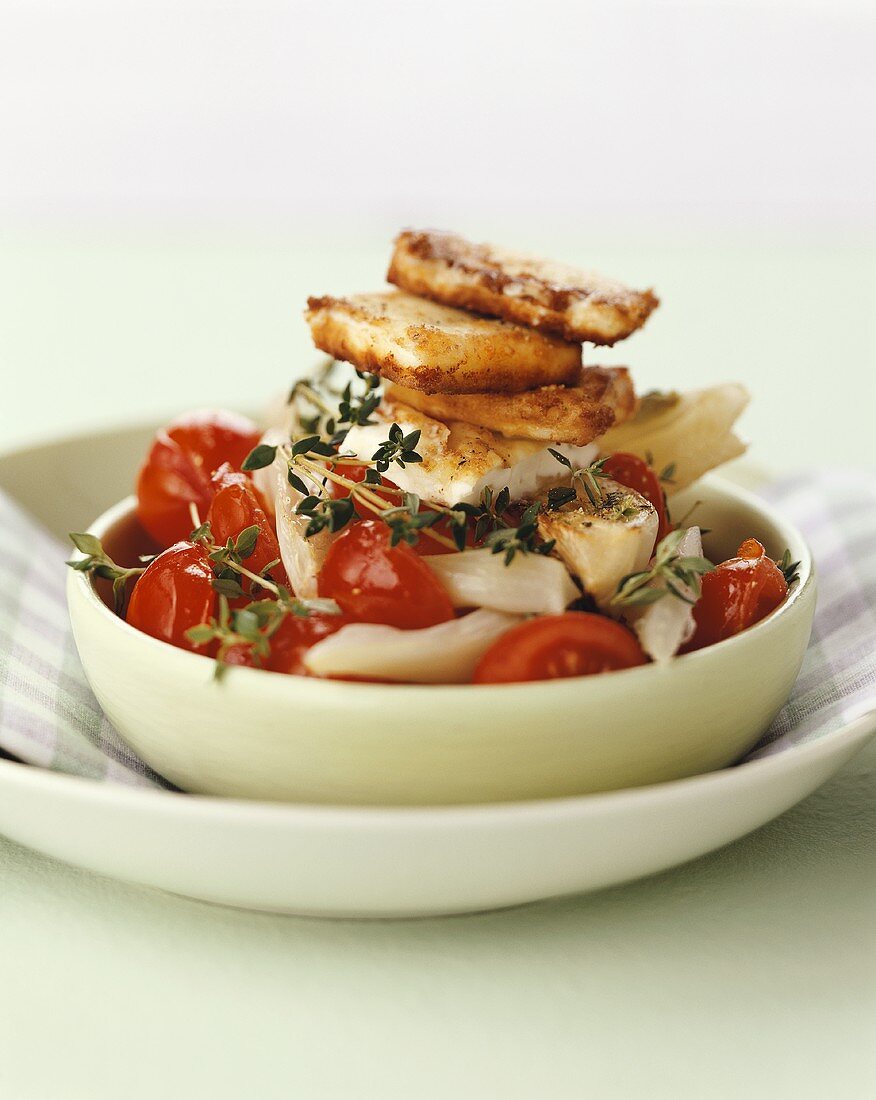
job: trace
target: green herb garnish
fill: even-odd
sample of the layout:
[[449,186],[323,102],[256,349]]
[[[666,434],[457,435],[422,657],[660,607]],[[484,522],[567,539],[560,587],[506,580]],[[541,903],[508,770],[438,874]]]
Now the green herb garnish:
[[256,667],[261,667],[270,656],[271,639],[287,616],[306,617],[313,613],[340,614],[340,609],[334,601],[321,599],[305,600],[294,597],[283,586],[278,586],[278,597],[257,600],[237,609],[231,609],[226,592],[220,592],[218,615],[207,622],[192,627],[186,633],[187,639],[198,648],[215,641],[220,642],[215,657],[214,677],[219,680],[229,668],[228,658],[232,650],[243,650]]
[[584,502],[585,498],[594,507],[600,507],[603,501],[603,492],[598,480],[610,477],[603,469],[610,456],[602,457],[584,468],[574,468],[566,456],[552,448],[548,448],[550,454],[561,464],[571,471],[571,486],[548,490],[548,508],[555,510],[576,497]]
[[792,561],[790,550],[786,548],[781,559],[776,563],[783,574],[788,587],[799,581],[799,571],[800,561]]
[[69,537],[78,551],[86,556],[82,558],[65,562],[68,566],[77,571],[91,574],[112,581],[115,612],[121,616],[125,606],[128,579],[138,577],[145,571],[145,566],[129,568],[120,566],[111,559],[102,546],[100,539],[88,533],[70,533]]
[[539,541],[537,518],[540,510],[540,505],[536,502],[528,507],[523,514],[517,527],[509,527],[492,531],[484,539],[485,545],[489,547],[493,554],[504,554],[504,565],[510,565],[517,553],[533,553],[547,555],[552,552],[556,540]]
[[[671,594],[686,603],[693,605],[701,594],[701,577],[715,568],[708,559],[698,556],[678,556],[678,547],[685,535],[685,530],[671,532],[658,544],[653,561],[649,569],[628,575],[621,580],[611,603],[616,606],[634,607],[651,604]],[[693,593],[692,598],[685,589]]]
[[390,426],[388,438],[385,442],[381,443],[371,458],[378,472],[383,473],[387,471],[392,463],[396,463],[404,470],[406,463],[422,463],[422,457],[415,449],[419,442],[421,434],[419,429],[405,435],[398,424],[394,423]]

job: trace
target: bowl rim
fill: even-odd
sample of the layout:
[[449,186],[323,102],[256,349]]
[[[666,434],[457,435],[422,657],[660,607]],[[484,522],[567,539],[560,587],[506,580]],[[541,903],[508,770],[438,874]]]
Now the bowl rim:
[[[731,648],[746,644],[753,635],[759,637],[772,628],[808,595],[815,582],[814,562],[806,539],[796,526],[782,514],[771,509],[768,502],[754,493],[716,474],[708,474],[696,484],[716,492],[753,511],[778,530],[784,543],[799,560],[799,580],[782,604],[757,623],[738,634],[697,651],[675,657],[665,665],[653,663],[594,676],[572,677],[550,681],[551,691],[563,691],[570,685],[579,692],[583,682],[603,683],[606,677],[631,685],[634,680],[662,675],[679,663],[706,662],[730,653]],[[373,697],[389,689],[406,695],[439,692],[445,701],[451,695],[503,691],[517,694],[545,686],[543,681],[494,684],[415,684],[400,682],[381,683],[335,680],[317,677],[292,676],[240,665],[233,668],[234,679],[263,684],[265,690],[327,691],[344,698]],[[134,628],[108,608],[97,592],[91,575],[71,569],[67,579],[68,606],[75,595],[114,628],[138,639],[138,644],[161,647],[167,659],[199,663],[197,667],[210,668],[212,677],[213,658],[174,646]],[[86,532],[102,538],[109,527],[133,512],[137,498],[132,494],[111,506],[89,524]],[[226,687],[233,680],[230,676],[223,679],[222,686]],[[285,690],[276,685],[289,684]]]

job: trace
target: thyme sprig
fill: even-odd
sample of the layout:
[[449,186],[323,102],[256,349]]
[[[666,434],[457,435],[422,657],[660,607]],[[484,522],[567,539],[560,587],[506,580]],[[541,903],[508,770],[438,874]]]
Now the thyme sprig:
[[337,499],[309,494],[296,506],[296,513],[310,518],[304,533],[306,538],[310,538],[327,528],[330,532],[334,533],[340,530],[354,519],[358,519],[362,517],[356,509],[353,495]]
[[555,540],[539,541],[537,519],[541,506],[537,501],[528,507],[522,515],[517,527],[494,530],[485,537],[484,541],[494,554],[504,554],[504,565],[509,566],[517,553],[533,553],[547,555],[554,549]]
[[[382,484],[381,476],[397,465],[400,469],[424,461],[417,449],[422,434],[418,428],[407,433],[394,421],[369,460],[341,452],[344,440],[351,427],[378,423],[371,417],[381,403],[380,378],[360,371],[355,372],[365,387],[357,393],[352,382],[333,394],[337,399],[336,409],[326,395],[325,378],[298,382],[290,394],[290,402],[305,401],[319,413],[306,421],[299,413],[297,420],[309,433],[284,445],[259,444],[243,462],[243,469],[251,471],[270,466],[280,454],[287,461],[287,481],[301,496],[295,511],[308,519],[304,537],[312,537],[327,529],[335,534],[351,522],[369,515],[382,520],[390,530],[390,545],[415,545],[422,535],[451,549],[464,550],[472,528],[476,544],[490,538],[489,544],[495,553],[503,552],[509,563],[516,553],[534,552],[549,553],[553,545],[538,542],[536,518],[539,506],[527,522],[512,523],[503,515],[511,503],[510,490],[485,489],[477,505],[459,504],[452,507],[431,503],[424,507],[416,494]],[[601,468],[596,462],[580,475],[593,493]],[[366,466],[364,480],[354,481],[343,474],[344,465]],[[329,483],[345,491],[345,495],[327,491]],[[443,519],[450,536],[434,528]],[[557,451],[559,459],[572,467]],[[396,498],[389,505],[386,498]]]
[[407,463],[419,463],[423,461],[422,457],[416,450],[421,434],[419,428],[405,435],[398,424],[393,423],[389,430],[388,439],[380,444],[372,456],[372,460],[378,473],[385,473],[393,463],[398,464],[400,468],[404,469]]
[[562,465],[570,470],[571,485],[553,488],[548,493],[548,508],[554,511],[577,498],[586,506],[588,503],[595,508],[601,507],[605,496],[598,482],[610,476],[603,470],[609,456],[605,456],[585,467],[575,468],[566,456],[552,448],[548,448],[551,455]]
[[207,622],[191,627],[186,633],[187,640],[198,649],[215,641],[219,643],[215,656],[214,678],[221,679],[231,663],[228,659],[233,650],[241,650],[256,667],[261,667],[271,655],[271,639],[288,616],[307,617],[313,613],[339,614],[340,610],[335,601],[323,599],[305,600],[292,596],[286,588],[278,585],[278,595],[275,599],[267,598],[253,601],[240,608],[231,608],[227,594],[220,594],[218,614]]
[[91,534],[77,532],[68,534],[76,549],[85,556],[83,558],[71,560],[65,563],[74,570],[94,575],[112,582],[115,612],[121,616],[125,608],[128,581],[133,577],[139,577],[145,570],[145,566],[135,567],[122,567],[111,559],[104,549],[99,538]]
[[240,532],[236,538],[230,538],[221,546],[214,543],[210,524],[206,521],[189,534],[189,542],[204,544],[215,575],[212,587],[221,595],[231,598],[241,598],[249,595],[238,578],[245,577],[250,581],[252,588],[259,587],[279,596],[279,587],[270,579],[270,572],[279,562],[279,558],[269,562],[257,573],[251,570],[242,563],[254,553],[260,532],[258,525],[251,525]]
[[380,378],[375,375],[357,371],[357,375],[365,384],[365,392],[356,396],[352,390],[352,383],[348,383],[342,392],[338,406],[338,424],[344,424],[364,426],[374,425],[376,421],[371,419],[371,415],[377,408],[381,401]]
[[482,542],[488,534],[501,530],[510,530],[514,525],[506,521],[505,514],[511,502],[510,490],[506,485],[496,493],[491,486],[487,486],[482,490],[478,504],[460,503],[456,505],[451,518],[455,538],[460,531],[462,542],[456,541],[460,549],[464,548],[467,524],[473,521],[474,527],[473,531],[475,543]]
[[792,561],[790,550],[786,548],[781,559],[776,563],[783,574],[788,588],[795,583],[799,581],[799,568],[801,564],[800,560]]
[[[313,537],[325,528],[335,534],[353,520],[362,518],[363,510],[385,521],[391,532],[391,546],[403,541],[414,545],[422,531],[449,548],[457,548],[458,542],[429,529],[445,515],[451,517],[451,524],[460,522],[451,510],[435,504],[430,510],[420,509],[419,497],[381,484],[381,475],[394,463],[405,469],[406,464],[422,462],[422,456],[415,450],[420,438],[420,430],[405,434],[395,422],[390,426],[388,437],[378,448],[371,461],[340,453],[337,439],[327,441],[317,435],[306,436],[285,446],[259,445],[245,459],[243,468],[249,471],[271,465],[281,450],[288,463],[287,481],[303,496],[296,508],[296,513],[309,518],[304,537]],[[345,465],[368,466],[364,482],[355,482],[340,473]],[[346,496],[331,497],[325,491],[328,481],[346,489]],[[385,495],[400,497],[400,505],[386,506]],[[367,406],[360,406],[349,415],[367,415]],[[462,546],[466,542],[463,529]]]
[[[292,596],[288,589],[270,579],[270,570],[279,564],[279,558],[269,562],[257,573],[245,566],[244,561],[252,556],[257,546],[260,532],[258,525],[251,525],[221,546],[214,543],[210,523],[199,524],[189,537],[191,542],[200,542],[206,549],[215,575],[211,585],[219,596],[219,613],[206,623],[196,625],[186,632],[187,639],[198,648],[217,640],[219,644],[215,657],[215,677],[220,678],[228,668],[228,654],[237,649],[243,650],[257,667],[270,656],[270,640],[287,615],[306,616],[315,611],[332,614],[339,613],[338,605],[332,600],[303,600]],[[232,608],[228,600],[248,598],[250,602],[242,607]],[[240,581],[245,576],[251,583],[251,591],[247,592]],[[252,599],[260,589],[271,594],[257,599]]]
[[678,555],[678,548],[687,531],[672,531],[657,546],[650,569],[626,575],[620,582],[611,603],[616,606],[627,607],[645,606],[671,595],[688,604],[694,604],[701,593],[701,576],[714,570],[714,566],[706,557]]
[[382,400],[381,379],[376,375],[356,370],[356,375],[364,386],[358,388],[352,378],[340,391],[329,387],[329,380],[338,364],[336,360],[328,360],[326,364],[314,377],[297,380],[292,387],[287,402],[293,409],[296,422],[306,432],[318,432],[341,443],[352,426],[371,426],[377,422],[370,418]]
[[401,505],[385,509],[379,516],[391,530],[390,545],[394,547],[403,541],[412,546],[418,542],[420,534],[423,530],[431,527],[442,518],[442,513],[431,510],[421,510],[419,497],[413,493],[405,492],[403,496]]

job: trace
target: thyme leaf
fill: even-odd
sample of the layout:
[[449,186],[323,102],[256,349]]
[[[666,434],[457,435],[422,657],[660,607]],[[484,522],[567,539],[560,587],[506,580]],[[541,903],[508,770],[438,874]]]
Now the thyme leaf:
[[271,465],[276,457],[277,447],[266,444],[259,444],[250,452],[244,460],[241,468],[245,471],[254,471]]

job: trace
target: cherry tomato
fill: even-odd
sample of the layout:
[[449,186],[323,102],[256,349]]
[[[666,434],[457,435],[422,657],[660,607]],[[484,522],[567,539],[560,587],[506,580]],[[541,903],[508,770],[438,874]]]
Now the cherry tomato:
[[225,461],[238,469],[261,437],[256,425],[246,418],[227,411],[212,410],[187,414],[157,433],[137,480],[137,515],[146,532],[163,547],[186,538],[193,528],[190,506],[194,502],[201,518],[205,517],[212,495],[209,476]]
[[250,646],[240,645],[229,647],[223,655],[224,663],[235,666],[258,667],[285,674],[309,675],[303,660],[305,652],[322,639],[332,634],[351,621],[346,615],[322,615],[314,614],[307,617],[287,615],[270,639],[270,655],[261,663],[257,665]]
[[656,473],[646,462],[634,454],[623,452],[618,452],[609,456],[603,467],[604,472],[612,479],[642,495],[654,506],[658,516],[657,542],[662,539],[673,529],[668,518],[665,495]]
[[[280,558],[279,546],[273,525],[262,508],[256,492],[249,478],[245,474],[234,471],[227,462],[218,468],[211,478],[211,489],[214,495],[206,517],[216,544],[224,545],[229,538],[236,539],[244,529],[254,525],[260,529],[253,553],[243,561],[251,572],[259,573],[270,563]],[[281,562],[270,569],[270,576],[280,584],[288,585],[288,578]],[[249,582],[241,578],[244,587],[249,587]]]
[[475,670],[473,682],[482,684],[520,682],[584,676],[646,664],[646,658],[634,634],[616,621],[594,613],[573,611],[561,614],[536,618],[522,623],[500,636],[483,655]]
[[139,578],[132,592],[126,616],[127,623],[152,636],[182,648],[192,650],[196,649],[184,635],[189,628],[209,620],[214,615],[216,595],[212,585],[214,575],[205,548],[188,542],[179,542],[158,555]]
[[346,615],[319,615],[313,614],[307,617],[287,615],[271,639],[271,653],[264,667],[273,671],[290,674],[309,675],[303,661],[306,651],[322,639],[336,632],[352,620]]
[[764,547],[755,539],[748,539],[739,547],[738,556],[718,565],[715,570],[702,577],[702,593],[693,610],[696,627],[694,635],[684,648],[683,652],[693,651],[730,637],[759,621],[781,604],[787,595],[788,585],[782,572],[776,563],[767,557]]
[[335,599],[345,613],[357,621],[387,624],[407,629],[427,627],[452,619],[455,615],[449,598],[438,580],[412,549],[403,543],[391,548],[388,527],[378,520],[364,520],[346,527],[332,543],[318,579],[320,596]]

